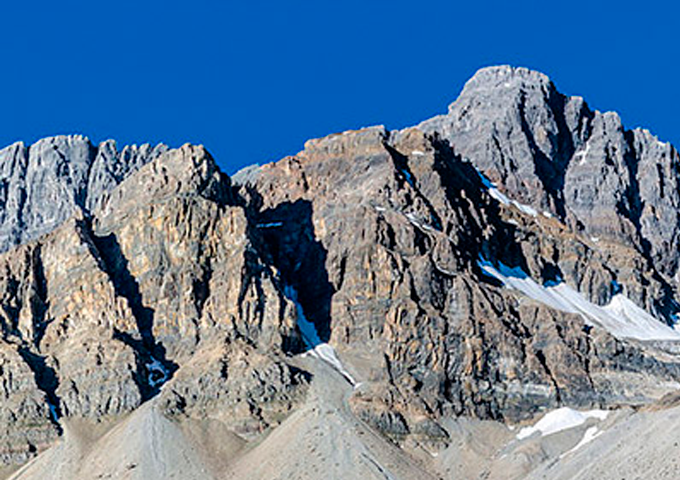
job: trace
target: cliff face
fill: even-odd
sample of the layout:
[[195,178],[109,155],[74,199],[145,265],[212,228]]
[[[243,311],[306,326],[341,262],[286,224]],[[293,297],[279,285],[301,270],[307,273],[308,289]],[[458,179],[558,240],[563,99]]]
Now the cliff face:
[[680,202],[678,183],[679,155],[672,145],[660,141],[647,130],[624,128],[618,115],[613,112],[603,113],[591,110],[582,98],[566,96],[560,93],[545,75],[525,69],[505,66],[482,69],[468,82],[460,96],[449,108],[448,114],[425,121],[418,127],[424,131],[438,134],[452,145],[456,153],[469,160],[514,199],[554,214],[574,231],[593,236],[606,238],[633,246],[670,280],[676,276],[678,268],[678,206]]
[[[217,409],[239,433],[258,432],[267,425],[267,406],[273,402],[276,410],[287,407],[299,387],[305,383],[305,375],[289,367],[276,354],[286,345],[299,343],[292,304],[281,296],[277,281],[253,248],[244,209],[234,205],[228,178],[223,176],[203,148],[187,147],[165,152],[142,167],[116,189],[99,197],[100,205],[89,213],[77,208],[78,213],[47,235],[0,256],[0,286],[3,296],[0,320],[3,354],[2,415],[16,420],[4,422],[4,461],[23,461],[32,453],[50,444],[61,432],[61,418],[105,419],[128,413],[158,394],[165,382],[173,376],[173,390],[165,389],[167,408],[179,413],[185,409]],[[239,415],[228,416],[227,408],[238,409]],[[228,387],[236,382],[239,392]]]
[[96,147],[82,136],[61,136],[43,139],[28,147],[19,142],[0,151],[0,251],[6,251],[16,245],[25,243],[53,230],[79,210],[90,211],[96,209],[103,196],[129,175],[168,149],[163,144],[153,147],[149,145],[125,147],[119,152],[114,141],[107,141]]
[[22,463],[62,435],[64,421],[117,419],[153,398],[165,414],[179,418],[216,418],[244,439],[254,439],[283,420],[304,400],[311,377],[297,357],[308,349],[359,384],[348,400],[354,414],[398,442],[446,443],[448,435],[440,420],[459,415],[514,422],[559,405],[607,408],[648,403],[677,388],[680,376],[677,348],[680,335],[669,326],[678,308],[678,153],[646,132],[624,130],[616,114],[592,112],[581,98],[562,96],[545,76],[528,70],[499,67],[479,71],[446,114],[400,132],[374,127],[309,141],[301,153],[227,178],[202,147],[125,147],[119,152],[111,141],[95,147],[82,137],[45,138],[29,149],[18,143],[0,152],[0,251],[0,330],[0,457],[4,463]]
[[[676,359],[659,348],[641,344],[615,328],[601,328],[606,325],[578,310],[624,300],[624,293],[651,310],[673,302],[673,288],[633,246],[603,239],[596,242],[565,224],[554,214],[547,215],[506,198],[469,162],[459,157],[449,143],[415,128],[393,133],[376,127],[309,142],[301,154],[247,173],[240,190],[257,222],[272,225],[266,237],[282,275],[310,297],[301,297],[307,313],[357,371],[359,377],[372,383],[351,398],[355,411],[397,439],[409,434],[431,437],[441,434],[433,420],[443,415],[467,415],[516,421],[532,416],[538,409],[560,405],[605,406],[645,402],[676,387],[679,371]],[[646,340],[680,339],[661,319],[653,320],[660,328]],[[504,288],[496,281],[500,278],[526,284],[533,279],[534,294]],[[581,292],[578,305],[552,302],[553,289],[561,294]],[[302,211],[310,213],[314,236],[298,233]],[[325,265],[319,278],[319,261]]]

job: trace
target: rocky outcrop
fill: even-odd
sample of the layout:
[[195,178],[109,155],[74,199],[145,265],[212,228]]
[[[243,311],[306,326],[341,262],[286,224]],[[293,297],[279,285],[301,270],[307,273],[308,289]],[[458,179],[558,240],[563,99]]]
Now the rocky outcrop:
[[[160,154],[110,192],[102,194],[92,211],[75,207],[77,213],[50,233],[0,256],[0,290],[3,296],[0,320],[6,379],[1,414],[18,420],[4,422],[4,461],[19,462],[53,442],[61,431],[60,418],[106,419],[119,417],[157,395],[162,385],[168,411],[177,414],[186,411],[205,416],[233,409],[239,413],[231,419],[236,431],[257,432],[280,420],[303,391],[307,376],[283,362],[282,352],[301,343],[295,327],[295,306],[283,296],[277,276],[258,255],[244,210],[235,203],[228,178],[220,173],[205,149],[187,146]],[[225,368],[212,368],[221,362]]]
[[[678,153],[646,132],[625,130],[615,114],[591,111],[582,99],[561,95],[547,77],[529,70],[500,67],[479,71],[447,114],[398,132],[375,127],[308,141],[301,153],[227,178],[203,147],[125,147],[119,152],[111,141],[95,147],[82,137],[54,137],[27,148],[19,143],[0,152],[0,250],[14,247],[0,256],[0,414],[0,459],[19,464],[57,439],[66,420],[118,419],[151,399],[166,416],[215,420],[244,440],[257,440],[303,402],[312,375],[296,355],[311,349],[356,386],[348,400],[352,410],[359,417],[401,444],[434,445],[449,441],[441,419],[460,415],[515,422],[556,406],[612,408],[653,402],[680,385],[677,334],[668,326],[678,309],[677,270]],[[643,335],[630,334],[641,320],[655,325]],[[607,322],[629,322],[619,331]]]
[[680,158],[676,149],[643,129],[627,130],[616,113],[592,111],[582,98],[562,95],[545,75],[522,68],[504,66],[483,69],[468,82],[460,96],[449,108],[448,114],[425,121],[418,127],[426,132],[436,133],[449,142],[456,153],[471,162],[511,197],[536,209],[549,211],[565,222],[575,231],[632,245],[666,278],[673,283],[678,269],[678,208],[680,197],[677,180]]
[[107,141],[95,147],[87,138],[81,136],[59,136],[42,139],[29,147],[20,142],[0,150],[0,253],[18,244],[25,243],[53,230],[80,210],[88,212],[96,209],[104,195],[132,173],[168,149],[165,145],[128,146],[119,151],[114,141]]
[[[546,216],[517,203],[499,202],[490,194],[488,181],[436,134],[426,134],[416,128],[393,133],[378,127],[309,142],[300,154],[250,172],[242,179],[236,176],[254,221],[269,226],[264,238],[283,277],[297,287],[306,312],[369,385],[352,398],[354,409],[397,440],[412,435],[437,439],[443,436],[433,420],[442,415],[467,415],[516,421],[531,416],[535,410],[564,404],[605,407],[649,401],[676,387],[680,371],[675,357],[655,348],[618,338],[599,328],[593,329],[577,314],[561,312],[501,287],[479,269],[478,262],[484,258],[515,267],[540,282],[566,282],[597,304],[606,305],[622,284],[632,300],[654,312],[659,305],[671,305],[675,298],[667,283],[636,245],[593,240],[554,215]],[[300,227],[309,216],[309,226]]]

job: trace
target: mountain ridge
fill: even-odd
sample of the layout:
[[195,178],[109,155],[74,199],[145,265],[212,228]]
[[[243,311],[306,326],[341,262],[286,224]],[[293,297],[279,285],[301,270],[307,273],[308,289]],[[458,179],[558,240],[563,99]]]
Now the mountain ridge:
[[[667,399],[680,387],[680,361],[672,327],[678,310],[677,233],[680,170],[677,150],[642,131],[625,130],[617,116],[591,111],[582,99],[561,95],[546,76],[526,69],[495,67],[478,72],[446,114],[402,130],[371,127],[308,141],[300,153],[226,176],[202,146],[117,148],[110,140],[95,148],[83,137],[54,137],[29,150],[12,146],[0,151],[0,175],[4,188],[0,228],[8,231],[0,259],[0,390],[1,406],[0,458],[7,465],[21,465],[49,446],[63,441],[63,428],[74,422],[117,422],[147,405],[176,422],[216,422],[241,444],[258,443],[285,423],[287,431],[312,432],[314,425],[296,424],[294,412],[324,409],[314,395],[322,387],[341,389],[323,429],[359,424],[336,454],[351,458],[363,444],[358,435],[379,435],[359,465],[377,479],[391,470],[379,458],[397,462],[400,470],[444,477],[451,465],[433,465],[432,453],[450,451],[466,421],[493,422],[491,438],[508,440],[510,427],[558,407],[627,411]],[[520,478],[542,463],[522,463],[522,449],[536,440],[522,440],[511,461]],[[403,463],[383,451],[385,438],[402,449]],[[253,473],[252,460],[228,468]],[[191,453],[193,474],[202,479],[200,462]],[[645,321],[661,334],[639,335]],[[565,441],[563,454],[579,442]]]

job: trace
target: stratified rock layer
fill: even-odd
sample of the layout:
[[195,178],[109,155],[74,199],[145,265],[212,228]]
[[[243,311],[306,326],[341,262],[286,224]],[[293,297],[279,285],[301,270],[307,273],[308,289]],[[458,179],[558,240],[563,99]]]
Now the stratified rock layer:
[[[460,415],[507,421],[522,421],[547,408],[562,406],[607,408],[648,403],[679,387],[678,343],[641,341],[611,332],[581,315],[509,288],[483,271],[481,264],[511,269],[521,280],[533,279],[536,290],[563,283],[592,305],[605,305],[622,295],[666,325],[678,311],[678,153],[642,130],[626,131],[616,114],[591,111],[582,99],[561,95],[546,76],[523,69],[499,67],[482,70],[468,83],[448,114],[398,132],[375,127],[309,141],[300,154],[227,178],[203,147],[126,147],[119,151],[112,141],[95,147],[82,137],[53,137],[27,148],[20,143],[0,151],[0,251],[0,283],[0,461],[19,464],[56,441],[66,420],[116,420],[152,399],[166,416],[215,420],[242,439],[254,441],[283,421],[304,400],[311,375],[295,355],[326,342],[335,348],[348,375],[361,383],[348,398],[353,413],[403,445],[446,444],[449,436],[440,419]],[[300,332],[303,318],[314,324],[316,335]]]
[[[530,416],[538,409],[556,405],[605,406],[642,402],[655,398],[677,385],[679,370],[675,357],[645,346],[634,345],[585,324],[579,315],[560,312],[537,303],[527,302],[483,275],[476,263],[483,258],[522,268],[529,276],[541,280],[563,279],[596,303],[607,304],[620,281],[632,298],[649,308],[673,301],[667,284],[636,249],[623,245],[592,242],[555,218],[529,214],[513,206],[500,204],[488,195],[488,187],[473,165],[461,159],[441,137],[412,129],[391,133],[379,127],[308,142],[301,154],[250,172],[241,189],[257,222],[272,226],[264,236],[284,277],[302,293],[301,302],[318,327],[373,387],[353,398],[354,408],[378,427],[398,438],[411,434],[435,438],[442,433],[432,421],[444,414],[464,414],[488,418],[518,420]],[[325,277],[319,278],[318,262],[323,262]],[[309,227],[301,232],[301,224],[309,217]]]
[[676,149],[643,129],[625,130],[617,113],[592,111],[582,98],[562,95],[545,75],[522,68],[504,66],[482,69],[468,82],[460,96],[449,108],[448,114],[425,121],[418,127],[424,131],[437,134],[448,141],[457,154],[468,160],[513,198],[542,210],[550,210],[574,230],[632,245],[669,279],[676,276],[679,261],[678,246],[680,191],[678,184],[680,158]]
[[[301,344],[295,327],[294,306],[282,295],[274,272],[261,261],[251,241],[245,211],[234,203],[228,178],[221,174],[208,154],[200,147],[187,146],[162,153],[98,200],[99,205],[91,211],[75,207],[76,214],[48,234],[0,256],[0,289],[3,293],[0,321],[5,381],[0,414],[15,420],[4,422],[4,461],[21,462],[56,439],[61,431],[61,417],[98,420],[117,417],[131,411],[156,394],[181,366],[186,367],[163,390],[168,410],[178,414],[186,410],[208,416],[233,407],[238,413],[224,420],[246,436],[284,418],[277,411],[288,411],[308,377],[281,361],[283,346]],[[239,355],[247,357],[240,364],[234,360]]]

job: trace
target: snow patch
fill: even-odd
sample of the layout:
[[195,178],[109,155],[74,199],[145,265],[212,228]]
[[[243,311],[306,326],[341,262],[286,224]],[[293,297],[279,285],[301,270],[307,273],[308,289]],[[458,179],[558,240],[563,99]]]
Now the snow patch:
[[150,386],[154,388],[166,382],[169,377],[169,373],[159,360],[151,356],[150,362],[145,365],[149,373],[147,381]]
[[594,426],[587,429],[583,437],[578,444],[568,451],[564,453],[561,457],[568,455],[574,452],[593,440],[602,434],[603,432],[599,430],[597,426]]
[[346,378],[353,386],[357,384],[351,375],[344,367],[340,361],[334,349],[328,344],[320,340],[314,324],[306,318],[302,305],[298,302],[298,294],[294,287],[290,286],[285,286],[284,291],[285,295],[293,302],[296,307],[297,317],[297,322],[304,341],[309,349],[309,354],[326,362]]
[[533,426],[522,428],[516,436],[517,439],[521,440],[529,437],[538,431],[542,436],[546,436],[582,425],[590,418],[594,418],[601,421],[607,418],[609,412],[604,410],[577,411],[567,407],[561,407],[561,408],[548,412]]
[[413,150],[411,153],[411,155],[417,156],[421,156],[425,155],[425,153],[419,150]]
[[585,150],[578,152],[574,155],[574,159],[580,159],[579,163],[578,164],[583,166],[586,162],[588,153],[589,153],[590,148],[590,144],[586,142],[586,146]]
[[424,231],[433,231],[433,228],[429,225],[425,224],[420,221],[411,213],[406,213],[405,215],[406,217],[410,222],[412,224],[418,228]]
[[560,279],[542,285],[536,282],[518,267],[512,268],[500,263],[496,266],[490,262],[480,258],[478,264],[486,274],[500,281],[506,287],[517,290],[531,298],[557,310],[579,314],[588,325],[604,328],[618,338],[629,338],[641,340],[680,340],[680,333],[654,317],[631,301],[622,293],[618,292],[612,298],[609,304],[603,307],[590,302],[577,291],[569,286]]
[[490,196],[495,199],[500,203],[510,206],[513,206],[524,213],[534,217],[538,216],[537,210],[530,206],[512,200],[500,191],[493,182],[490,181],[485,175],[478,171],[477,172],[483,184],[486,188]]

